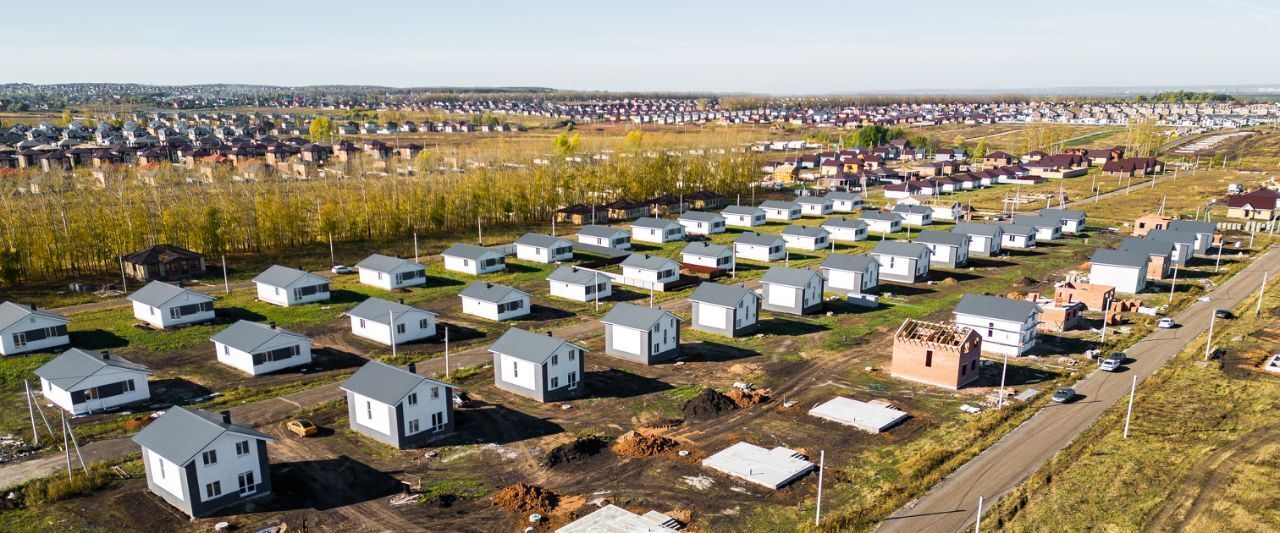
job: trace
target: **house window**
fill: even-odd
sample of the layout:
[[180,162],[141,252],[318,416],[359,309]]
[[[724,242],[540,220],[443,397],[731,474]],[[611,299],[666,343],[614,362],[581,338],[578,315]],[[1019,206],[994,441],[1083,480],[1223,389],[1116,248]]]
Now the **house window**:
[[252,471],[242,473],[238,475],[239,490],[240,495],[247,495],[256,492],[257,486],[254,475]]
[[229,346],[225,345],[223,345],[223,351],[224,355],[230,355],[229,348]]
[[406,332],[406,324],[402,323],[396,325],[396,329],[398,334],[402,334]]
[[410,405],[416,405],[417,403],[417,395],[416,393],[412,393],[408,395],[407,400],[407,404]]
[[207,498],[213,498],[221,495],[221,490],[220,481],[215,481],[206,485],[206,494]]
[[933,350],[927,350],[925,360],[925,367],[932,367],[933,354]]
[[573,362],[576,358],[577,352],[576,350],[571,350],[568,354],[568,359]]
[[444,412],[436,412],[431,415],[431,430],[438,431],[444,428],[445,423],[444,418]]
[[363,329],[366,328],[366,323],[365,319],[359,319],[359,327]]
[[554,365],[558,365],[558,354],[553,354],[551,357],[550,364],[554,366]]
[[559,386],[559,378],[557,377],[552,377],[551,379],[550,388],[558,388]]
[[987,337],[992,337],[993,335],[994,327],[994,323],[989,321],[987,329]]
[[407,431],[408,434],[412,434],[416,433],[420,431],[420,423],[418,419],[413,419],[408,422]]
[[23,347],[27,344],[25,332],[19,332],[13,334],[13,339],[15,347],[19,348]]
[[519,377],[519,363],[517,362],[513,362],[513,371],[512,375],[514,379]]
[[567,379],[568,385],[571,389],[572,388],[576,387],[578,382],[578,376],[576,370],[568,373]]
[[217,455],[216,450],[209,450],[202,453],[202,461],[204,465],[212,465],[217,463]]
[[235,444],[235,447],[237,456],[242,456],[248,454],[250,451],[250,444],[247,440],[245,441],[240,441]]
[[420,329],[428,329],[430,326],[429,319],[420,319],[419,325]]
[[383,274],[382,272],[378,272],[376,273],[377,279],[379,281],[383,279]]
[[368,419],[372,419],[372,405],[370,401],[366,401],[366,418]]

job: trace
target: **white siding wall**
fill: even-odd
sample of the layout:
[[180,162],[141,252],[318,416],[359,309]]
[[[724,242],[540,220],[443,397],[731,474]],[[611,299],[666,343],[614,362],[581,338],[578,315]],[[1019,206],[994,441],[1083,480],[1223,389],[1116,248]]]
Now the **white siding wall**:
[[389,409],[390,406],[356,393],[352,393],[356,416],[356,422],[364,426],[372,429],[382,434],[390,436],[395,434],[395,422],[392,417],[393,410]]
[[912,276],[916,271],[915,267],[916,259],[910,258],[875,254],[877,255],[873,255],[880,267],[880,271],[882,275],[886,274],[894,276]]
[[824,226],[822,228],[830,233],[830,238],[836,241],[847,242],[864,241],[867,237],[867,230],[858,228],[840,228]]
[[148,462],[150,467],[149,477],[151,481],[179,501],[184,501],[180,467],[159,455],[143,448],[144,460]]
[[[407,398],[401,402],[406,435],[415,435],[422,432],[431,431],[432,414],[441,413],[441,424],[447,424],[449,415],[447,405],[451,398],[450,390],[446,387],[428,381],[424,381],[411,391],[417,395],[417,405],[409,405]],[[419,432],[410,432],[410,421],[418,420]],[[432,397],[433,389],[436,395]]]
[[1019,355],[1034,345],[1036,335],[1035,324],[1031,322],[1025,323],[1013,322],[966,314],[955,313],[955,321],[957,325],[971,327],[983,340],[982,348],[983,352],[1013,355]]
[[[75,415],[104,410],[111,407],[149,399],[150,395],[147,378],[147,374],[108,367],[102,369],[77,384],[70,390],[63,390],[52,386],[47,380],[41,379],[42,395],[60,407]],[[91,388],[120,382],[127,380],[133,380],[134,391],[101,399],[90,399],[78,405],[72,403],[71,391],[87,390]]]
[[475,275],[480,274],[478,262],[458,257],[444,256],[444,265],[446,270],[460,272]]
[[1145,286],[1145,269],[1106,265],[1092,264],[1090,272],[1090,283],[1115,286],[1117,293],[1126,294],[1138,294]]
[[[402,324],[406,327],[403,333],[396,333],[395,339],[398,344],[434,336],[436,332],[436,326],[435,319],[426,313],[409,313],[396,318],[396,324]],[[386,324],[351,316],[350,318],[352,334],[389,346],[391,342],[391,327]],[[427,319],[427,328],[421,328],[421,319]]]
[[[558,350],[553,364],[550,358],[544,367],[545,369],[547,391],[560,390],[569,386],[569,373],[578,371],[578,362],[576,358],[583,355],[575,355],[574,359],[570,360],[570,352],[582,350],[574,348],[568,344],[564,344]],[[578,374],[575,382],[580,386],[584,377]],[[556,385],[552,386],[553,380]]]
[[764,221],[748,215],[730,214],[724,214],[727,226],[742,227],[752,227],[764,224]]
[[526,389],[537,390],[535,372],[536,364],[504,354],[500,354],[499,361],[502,366],[501,373],[503,381],[507,382]]
[[765,246],[749,244],[734,243],[736,257],[751,260],[768,262],[778,260],[784,258],[785,252],[780,245],[779,250],[774,253],[770,253],[769,247]]
[[[197,454],[194,459],[197,479],[198,501],[214,499],[207,496],[205,485],[214,481],[219,481],[221,485],[222,495],[238,492],[238,475],[245,472],[253,472],[255,483],[261,483],[267,473],[261,472],[258,457],[257,439],[231,433],[225,433]],[[203,451],[217,450],[217,463],[205,466],[202,461]],[[235,442],[249,441],[249,453],[240,456],[236,456]]]
[[69,344],[69,336],[48,337],[37,341],[29,341],[21,348],[15,346],[13,335],[17,332],[28,331],[33,329],[53,327],[66,324],[62,321],[57,321],[45,317],[32,315],[12,325],[0,332],[0,354],[8,355],[19,353],[38,351]]
[[260,353],[296,344],[300,346],[300,351],[299,355],[286,359],[265,363],[254,367],[252,354],[214,342],[218,361],[222,363],[252,375],[259,375],[311,363],[310,341],[302,341],[296,342],[288,337],[282,337],[256,349]]

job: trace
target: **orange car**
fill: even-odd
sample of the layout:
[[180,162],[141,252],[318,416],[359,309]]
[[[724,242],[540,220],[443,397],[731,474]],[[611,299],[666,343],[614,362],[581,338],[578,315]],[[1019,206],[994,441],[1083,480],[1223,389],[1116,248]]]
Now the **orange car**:
[[308,420],[302,419],[296,419],[288,422],[287,421],[286,428],[290,431],[301,437],[307,437],[316,434],[318,431],[318,427]]

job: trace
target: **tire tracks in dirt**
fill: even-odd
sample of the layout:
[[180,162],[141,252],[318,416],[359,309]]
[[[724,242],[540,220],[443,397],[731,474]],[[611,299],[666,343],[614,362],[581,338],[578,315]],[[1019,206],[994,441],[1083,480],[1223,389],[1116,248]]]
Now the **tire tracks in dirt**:
[[[1256,455],[1261,448],[1273,442],[1280,433],[1280,422],[1252,431],[1247,435],[1219,447],[1202,459],[1196,462],[1170,495],[1177,495],[1166,500],[1143,530],[1149,532],[1182,531],[1213,502],[1213,498],[1230,480],[1239,464]],[[1185,508],[1187,512],[1177,517],[1180,510]]]

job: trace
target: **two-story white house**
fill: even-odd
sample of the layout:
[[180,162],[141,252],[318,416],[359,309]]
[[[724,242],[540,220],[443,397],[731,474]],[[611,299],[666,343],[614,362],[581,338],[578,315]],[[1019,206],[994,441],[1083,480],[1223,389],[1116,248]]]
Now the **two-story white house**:
[[466,314],[497,321],[511,320],[528,315],[531,311],[531,296],[527,293],[518,289],[504,285],[476,281],[458,293],[462,304],[462,311]]
[[373,254],[359,262],[356,266],[361,283],[386,290],[392,290],[425,284],[427,279],[425,266],[410,260],[378,254]]
[[214,320],[213,297],[159,281],[152,281],[128,297],[131,302],[134,317],[157,328],[163,329]]
[[259,300],[285,307],[329,300],[330,296],[329,279],[301,270],[278,265],[274,265],[253,279]]
[[453,386],[418,374],[414,362],[404,370],[372,359],[339,386],[346,394],[349,423],[351,429],[390,446],[400,449],[411,449],[451,432],[454,426]]
[[498,388],[542,402],[555,402],[570,399],[580,395],[584,392],[583,380],[585,371],[584,356],[586,349],[576,344],[554,337],[549,333],[542,335],[518,328],[510,328],[488,349],[493,355],[494,383]]
[[244,320],[240,320],[211,337],[218,361],[253,376],[265,374],[308,364],[312,361],[311,338],[277,327],[274,323],[262,324]]
[[697,330],[732,337],[736,337],[749,334],[757,328],[762,297],[740,285],[725,285],[706,281],[698,286],[689,298],[691,303],[692,317],[691,327]]
[[679,325],[681,320],[673,314],[659,308],[642,307],[623,302],[615,305],[601,320],[605,327],[605,353],[612,356],[647,365],[670,359],[678,354],[680,339]]
[[915,241],[928,247],[930,251],[930,262],[935,265],[951,268],[955,268],[967,264],[969,252],[969,240],[967,236],[953,232],[930,230],[923,230],[916,236]]
[[983,295],[965,294],[955,308],[954,313],[956,326],[972,328],[982,339],[982,352],[1017,356],[1025,353],[1034,347],[1038,340],[1037,326],[1042,309],[1033,302]]
[[352,334],[359,336],[381,344],[390,346],[393,342],[398,345],[436,336],[437,315],[432,312],[406,305],[402,301],[394,302],[371,296],[350,310],[346,314],[350,319]]
[[114,409],[128,404],[149,401],[150,393],[147,379],[153,372],[147,367],[105,352],[92,352],[73,347],[37,369],[34,373],[40,378],[42,395],[51,402],[74,416]]
[[928,276],[931,252],[927,246],[917,243],[908,243],[893,241],[879,241],[869,254],[879,263],[879,278],[882,279],[907,283],[913,283],[924,280]]

